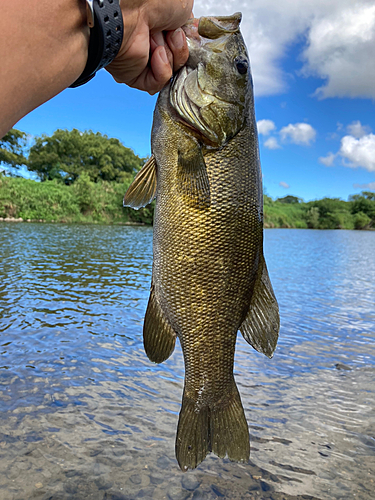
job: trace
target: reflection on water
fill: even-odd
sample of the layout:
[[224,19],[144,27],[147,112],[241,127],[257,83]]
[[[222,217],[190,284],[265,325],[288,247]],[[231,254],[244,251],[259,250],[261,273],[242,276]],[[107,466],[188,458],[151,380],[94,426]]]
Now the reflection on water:
[[169,360],[158,367],[149,362],[142,348],[142,324],[151,277],[152,232],[150,228],[21,224],[2,224],[0,233],[0,500],[41,499],[45,500],[90,499],[96,500],[155,499],[281,499],[304,498],[335,499],[372,499],[375,485],[375,383],[374,308],[375,286],[375,232],[291,230],[266,230],[265,235],[265,254],[281,312],[281,336],[275,356],[271,361],[257,353],[238,336],[235,372],[250,428],[252,447],[250,465],[237,464],[210,456],[194,472],[180,473],[174,455],[174,443],[183,385],[183,361],[179,346]]

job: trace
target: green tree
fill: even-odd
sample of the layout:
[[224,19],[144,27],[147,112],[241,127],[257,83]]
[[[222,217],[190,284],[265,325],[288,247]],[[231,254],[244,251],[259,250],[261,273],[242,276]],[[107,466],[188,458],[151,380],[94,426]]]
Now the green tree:
[[290,204],[294,204],[299,203],[304,200],[295,196],[289,195],[286,196],[281,198],[277,198],[276,201],[280,203]]
[[19,130],[12,128],[0,141],[0,164],[3,164],[6,169],[11,173],[13,169],[17,170],[23,165],[27,165],[27,160],[24,155],[24,149],[26,146],[26,140],[27,134]]
[[369,227],[371,222],[371,221],[370,217],[366,214],[362,212],[357,212],[354,217],[354,221],[355,229],[364,229]]
[[82,173],[87,173],[90,181],[96,182],[100,180],[122,182],[129,180],[145,161],[136,155],[131,149],[127,148],[117,139],[111,138],[98,132],[87,131],[81,132],[77,129],[69,130],[57,129],[52,136],[43,135],[35,139],[35,144],[31,147],[28,162],[28,169],[35,172],[42,181],[56,179],[70,185],[77,180]]
[[311,207],[313,206],[319,208],[320,218],[326,218],[330,212],[331,213],[347,209],[347,203],[339,198],[327,198],[327,197],[319,200],[315,200],[307,204]]
[[362,193],[361,193],[366,199],[375,201],[375,192],[369,191],[362,191]]
[[89,180],[90,178],[87,172],[83,172],[74,184],[73,189],[76,195],[77,201],[81,211],[86,212],[93,209],[95,205],[95,184]]
[[316,229],[319,227],[319,208],[317,207],[312,207],[307,211],[306,216],[306,220],[309,228]]
[[349,197],[349,201],[353,201],[363,198],[370,200],[374,200],[375,202],[375,192],[369,191],[363,191],[359,194],[351,195]]
[[365,191],[358,195],[351,195],[349,198],[351,205],[351,210],[353,214],[361,213],[366,214],[369,218],[375,222],[375,193]]

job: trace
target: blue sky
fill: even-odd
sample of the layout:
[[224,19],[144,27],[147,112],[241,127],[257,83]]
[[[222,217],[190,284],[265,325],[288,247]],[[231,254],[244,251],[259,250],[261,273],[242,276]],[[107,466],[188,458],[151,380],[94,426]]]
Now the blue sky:
[[[267,193],[274,198],[291,194],[309,200],[326,196],[347,199],[348,195],[367,189],[375,190],[375,6],[372,0],[324,0],[251,0],[196,0],[194,10],[195,15],[227,15],[240,10],[243,14],[242,31],[248,46],[252,67],[255,90],[255,101],[264,183]],[[57,128],[91,129],[118,138],[142,157],[150,154],[150,134],[156,97],[115,83],[103,69],[91,82],[77,89],[68,89],[21,120],[16,126],[31,135],[50,134]]]

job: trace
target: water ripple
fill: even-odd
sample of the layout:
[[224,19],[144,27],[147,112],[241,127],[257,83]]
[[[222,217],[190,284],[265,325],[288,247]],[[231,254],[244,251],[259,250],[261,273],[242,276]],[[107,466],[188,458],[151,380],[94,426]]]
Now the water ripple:
[[375,232],[291,230],[266,230],[265,254],[281,312],[280,342],[272,361],[252,350],[239,334],[237,344],[235,373],[251,432],[252,452],[250,465],[237,464],[211,456],[195,471],[182,476],[174,459],[174,442],[183,385],[184,369],[180,345],[170,359],[158,367],[149,362],[143,351],[142,324],[149,293],[152,265],[152,229],[140,227],[83,226],[2,223],[0,227],[0,485],[0,500],[24,498],[78,499],[137,498],[193,497],[193,483],[203,498],[289,498],[358,499],[369,500],[373,495],[375,468],[375,323],[374,308],[375,286]]

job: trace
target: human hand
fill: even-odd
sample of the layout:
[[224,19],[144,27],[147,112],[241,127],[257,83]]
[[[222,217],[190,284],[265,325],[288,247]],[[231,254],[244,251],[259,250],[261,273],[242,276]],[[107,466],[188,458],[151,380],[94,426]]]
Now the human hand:
[[144,90],[152,95],[161,90],[171,77],[173,73],[182,67],[187,60],[189,54],[185,35],[181,27],[192,15],[193,0],[122,0],[121,5],[124,23],[124,34],[122,46],[115,60],[106,68],[118,83],[125,83],[140,90]]

